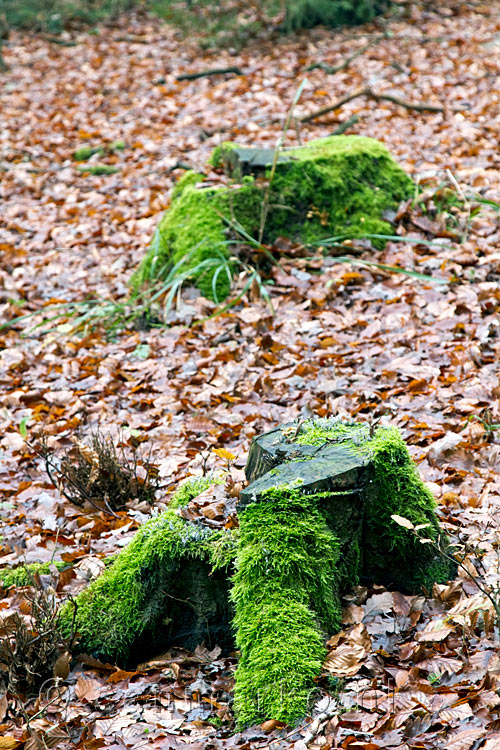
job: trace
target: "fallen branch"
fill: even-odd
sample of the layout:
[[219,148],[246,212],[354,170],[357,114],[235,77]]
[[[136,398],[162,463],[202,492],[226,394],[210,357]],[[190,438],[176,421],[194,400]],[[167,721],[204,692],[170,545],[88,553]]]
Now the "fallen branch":
[[[390,101],[405,108],[419,111],[442,112],[446,111],[443,105],[424,102],[412,102],[395,96],[390,94],[377,94],[369,87],[363,87],[341,97],[331,104],[311,113],[298,118],[299,122],[308,122],[330,112],[334,111],[353,99],[365,96],[376,101],[385,100]],[[452,111],[462,111],[457,108],[452,108]]]
[[299,122],[307,122],[337,109],[352,100],[365,95],[368,95],[370,91],[369,87],[364,87],[356,90],[341,97],[333,103],[311,113],[298,118]]
[[[413,102],[388,94],[376,94],[372,92],[368,95],[373,99],[378,100],[387,100],[405,108],[420,111],[441,112],[445,112],[445,107],[441,105],[429,103],[421,103]],[[459,111],[458,109],[454,109],[454,111]]]
[[214,75],[218,75],[231,73],[237,75],[244,75],[244,72],[240,68],[236,67],[227,67],[225,68],[217,68],[199,72],[195,73],[190,73],[182,74],[176,77],[176,81],[190,80],[194,80],[200,78]]

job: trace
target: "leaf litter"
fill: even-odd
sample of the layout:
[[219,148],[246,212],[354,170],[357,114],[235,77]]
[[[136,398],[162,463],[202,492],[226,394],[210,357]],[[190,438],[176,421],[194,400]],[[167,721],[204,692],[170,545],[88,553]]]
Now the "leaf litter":
[[[465,196],[479,196],[481,211],[457,218],[455,228],[444,227],[432,216],[403,205],[397,218],[403,236],[421,236],[422,244],[392,241],[375,257],[380,266],[348,266],[332,257],[308,259],[287,247],[270,287],[275,315],[253,286],[227,313],[192,327],[189,322],[213,313],[212,304],[189,293],[168,328],[124,332],[109,340],[99,329],[76,337],[64,329],[22,337],[19,325],[0,331],[1,563],[46,562],[53,567],[40,581],[60,598],[77,593],[103,567],[102,559],[124,547],[150,510],[134,502],[114,515],[72,505],[46,475],[42,459],[28,444],[43,438],[56,455],[97,431],[122,441],[124,451],[138,443],[148,445],[161,482],[154,506],[163,510],[178,480],[232,463],[233,487],[214,486],[186,507],[186,514],[218,526],[234,523],[234,505],[251,437],[282,421],[334,414],[365,420],[389,420],[402,430],[423,476],[438,499],[444,528],[465,548],[468,570],[498,582],[500,429],[499,246],[498,95],[500,18],[494,4],[445,1],[436,8],[426,3],[403,3],[403,15],[389,24],[391,33],[333,76],[311,70],[296,113],[299,118],[358,87],[444,105],[444,113],[413,113],[389,101],[357,99],[299,129],[302,139],[329,134],[340,123],[356,116],[351,132],[380,138],[421,185],[451,173]],[[336,65],[380,32],[376,25],[338,32],[317,29],[236,50],[199,51],[194,40],[182,41],[175,30],[150,17],[129,15],[94,35],[74,31],[76,47],[68,48],[16,31],[4,53],[10,66],[0,96],[5,125],[1,141],[0,322],[58,303],[124,296],[129,275],[142,257],[167,201],[180,162],[201,165],[221,139],[272,147],[280,134],[280,124],[309,65]],[[295,729],[269,722],[235,734],[231,706],[235,655],[223,656],[215,644],[201,644],[193,654],[175,649],[128,670],[80,654],[66,680],[29,703],[9,693],[0,702],[0,748],[78,747],[225,748],[306,748],[492,750],[500,745],[498,629],[489,604],[463,571],[455,581],[416,596],[361,586],[346,599],[342,631],[331,638],[313,714]],[[84,146],[104,150],[111,174],[80,173],[72,154]],[[177,81],[182,71],[212,67],[217,54],[217,67],[239,67],[244,75]],[[2,620],[23,609],[24,591],[8,589],[0,603]],[[450,280],[444,286],[387,272],[383,266],[395,266]],[[359,248],[361,260],[374,260],[370,245]],[[286,134],[286,146],[298,143],[294,128]],[[461,244],[453,241],[456,228],[467,236]],[[54,562],[68,562],[68,569],[56,570]]]

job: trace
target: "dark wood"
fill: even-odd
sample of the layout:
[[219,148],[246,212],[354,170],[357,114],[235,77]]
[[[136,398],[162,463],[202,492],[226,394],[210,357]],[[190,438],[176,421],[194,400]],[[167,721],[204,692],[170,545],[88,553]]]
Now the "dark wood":
[[[246,175],[255,175],[271,168],[275,157],[275,149],[243,147],[237,147],[224,151],[223,159],[225,171],[234,179],[239,180]],[[280,151],[277,158],[278,163],[290,161],[293,157],[285,152]]]
[[240,75],[238,76],[245,75],[240,68],[232,66],[232,67],[210,69],[208,70],[191,73],[182,74],[176,77],[176,81],[191,80],[195,80],[203,77],[207,77],[215,75],[229,74]]

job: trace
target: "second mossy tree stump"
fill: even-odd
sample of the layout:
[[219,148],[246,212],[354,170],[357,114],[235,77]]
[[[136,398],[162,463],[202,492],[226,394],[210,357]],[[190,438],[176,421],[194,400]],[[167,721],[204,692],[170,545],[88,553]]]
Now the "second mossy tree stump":
[[[175,506],[189,501],[196,489],[178,494],[172,508],[145,523],[131,543],[77,599],[76,621],[83,648],[107,659],[138,660],[146,643],[160,649],[173,644],[191,647],[205,638],[227,647],[235,641],[240,653],[235,686],[235,711],[240,727],[272,718],[292,724],[306,714],[326,652],[325,637],[341,627],[341,593],[362,582],[383,583],[409,593],[453,577],[456,566],[392,521],[391,514],[403,516],[415,525],[426,524],[426,537],[436,540],[440,534],[433,497],[421,481],[401,436],[396,429],[349,423],[333,420],[318,420],[277,428],[253,441],[247,465],[248,486],[241,495],[238,508],[239,530],[214,530],[180,517]],[[63,629],[69,630],[73,612],[69,604],[63,614]]]
[[224,169],[227,176],[225,182],[211,180],[201,173],[189,171],[178,182],[172,192],[170,205],[158,225],[148,252],[133,277],[132,284],[136,289],[153,281],[176,277],[190,278],[205,296],[221,301],[229,293],[232,276],[242,269],[234,257],[239,245],[253,238],[253,243],[270,245],[280,236],[305,244],[317,244],[328,238],[335,238],[335,243],[351,238],[370,237],[374,247],[383,248],[385,236],[394,234],[387,215],[414,192],[412,180],[394,160],[383,144],[373,139],[360,136],[332,136],[311,141],[303,146],[281,150],[276,157],[275,150],[243,147],[230,142],[217,147],[209,160],[215,168]]

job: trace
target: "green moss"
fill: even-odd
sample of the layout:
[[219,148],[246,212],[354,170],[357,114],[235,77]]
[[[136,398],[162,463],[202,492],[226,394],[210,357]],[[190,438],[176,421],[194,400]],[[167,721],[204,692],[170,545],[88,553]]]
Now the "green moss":
[[230,153],[238,148],[237,143],[226,141],[214,148],[208,162],[213,168],[224,168],[225,165],[229,163],[229,159]]
[[86,161],[92,157],[95,153],[104,154],[104,149],[100,147],[95,147],[85,146],[78,149],[73,153],[73,158],[77,161]]
[[[178,489],[168,510],[145,523],[128,546],[78,598],[77,623],[82,648],[108,659],[126,660],[134,656],[141,642],[171,644],[173,635],[180,635],[185,646],[191,633],[193,646],[203,640],[203,634],[230,618],[229,598],[234,606],[234,630],[240,655],[235,682],[235,711],[240,727],[272,718],[292,724],[307,712],[326,652],[324,636],[341,627],[340,593],[361,580],[395,585],[402,591],[415,591],[454,576],[456,567],[434,552],[431,545],[422,545],[406,530],[392,522],[391,514],[402,515],[416,524],[427,523],[426,535],[435,540],[440,532],[433,498],[420,479],[400,433],[396,429],[333,420],[309,420],[299,428],[283,428],[283,436],[303,445],[321,446],[327,443],[342,443],[342,450],[330,450],[329,455],[357,454],[356,476],[333,491],[306,491],[301,474],[295,483],[272,484],[259,494],[259,500],[247,504],[239,514],[240,530],[214,530],[184,520],[175,510],[214,482],[214,477],[191,478]],[[67,605],[61,617],[65,635],[70,633],[74,607]]]
[[[386,209],[393,208],[403,199],[412,195],[413,182],[396,163],[384,145],[374,139],[357,136],[333,136],[310,142],[306,148],[286,150],[293,159],[279,165],[273,183],[273,202],[288,209],[273,209],[271,232],[275,237],[286,230],[287,236],[298,237],[305,242],[315,242],[323,238],[345,234],[355,237],[361,237],[367,234],[392,234],[391,225],[381,217]],[[385,242],[373,240],[376,246],[382,247]]]
[[[356,136],[335,136],[312,141],[304,147],[286,150],[280,154],[269,197],[269,207],[263,240],[271,244],[279,235],[304,242],[315,242],[334,236],[362,237],[368,234],[389,234],[392,226],[382,218],[385,210],[396,207],[401,200],[412,194],[413,184],[382,144],[373,139]],[[234,226],[238,222],[251,237],[258,237],[263,202],[267,193],[266,180],[255,180],[249,175],[243,178],[237,160],[238,145],[226,142],[215,149],[211,158],[211,164],[225,167],[241,186],[202,186],[203,176],[195,172],[186,173],[174,189],[171,204],[159,224],[149,251],[131,282],[135,289],[155,279],[164,279],[173,267],[179,272],[192,270],[193,280],[206,297],[224,299],[230,287],[232,245],[228,243],[230,236],[237,237]],[[272,166],[264,161],[256,170],[256,174],[269,178]],[[373,243],[381,248],[385,241],[374,239]]]
[[210,474],[206,476],[201,476],[191,477],[181,483],[173,495],[169,505],[170,508],[176,508],[184,506],[207,489],[214,484],[224,484],[223,477]]
[[198,188],[200,180],[198,173],[187,173],[183,178],[182,183],[174,192],[174,199],[158,225],[153,243],[142,264],[132,278],[132,287],[137,288],[153,279],[164,279],[174,265],[179,273],[191,270],[193,279],[204,296],[218,301],[224,299],[229,292],[234,265],[230,261],[232,246],[228,241],[226,220],[239,222],[253,233],[257,230],[260,213],[261,192],[255,185],[247,185],[233,192],[223,187]]
[[338,546],[336,538],[328,528],[313,496],[302,496],[298,489],[279,488],[268,491],[264,502],[250,505],[240,515],[240,535],[231,597],[235,605],[236,642],[241,654],[236,673],[235,708],[239,724],[245,725],[270,718],[293,723],[306,713],[312,690],[313,680],[319,674],[325,654],[324,633],[338,628],[340,623],[340,609],[337,572]]
[[371,478],[377,492],[368,493],[364,532],[365,566],[364,575],[370,579],[393,586],[404,592],[416,592],[423,586],[430,590],[435,582],[443,583],[456,575],[456,565],[437,555],[432,545],[423,545],[411,534],[392,520],[391,515],[396,514],[409,519],[414,525],[428,524],[424,535],[436,541],[442,533],[435,512],[436,504],[432,495],[420,478],[402,437],[398,431],[392,428],[379,428],[368,445],[372,459]]
[[84,174],[89,173],[93,175],[108,175],[117,173],[120,170],[116,167],[111,165],[101,164],[94,164],[90,165],[78,166],[77,169]]
[[34,576],[38,575],[51,574],[54,565],[59,570],[69,567],[67,562],[55,561],[57,562],[35,563],[20,566],[13,568],[7,568],[0,570],[0,584],[5,588],[12,586],[26,586],[31,584]]
[[[231,532],[213,530],[184,520],[171,508],[147,521],[138,531],[131,542],[87,589],[79,595],[76,622],[81,648],[109,659],[127,660],[131,655],[131,649],[142,637],[153,643],[161,640],[172,620],[171,613],[175,603],[187,600],[192,596],[196,608],[196,597],[210,596],[211,592],[193,592],[188,589],[197,585],[197,574],[202,582],[209,579],[210,571],[231,564],[231,549],[234,556],[235,545],[232,540],[222,541],[223,534],[232,537]],[[74,607],[69,603],[62,608],[61,623],[63,634],[70,635]],[[189,601],[182,606],[189,610]]]

